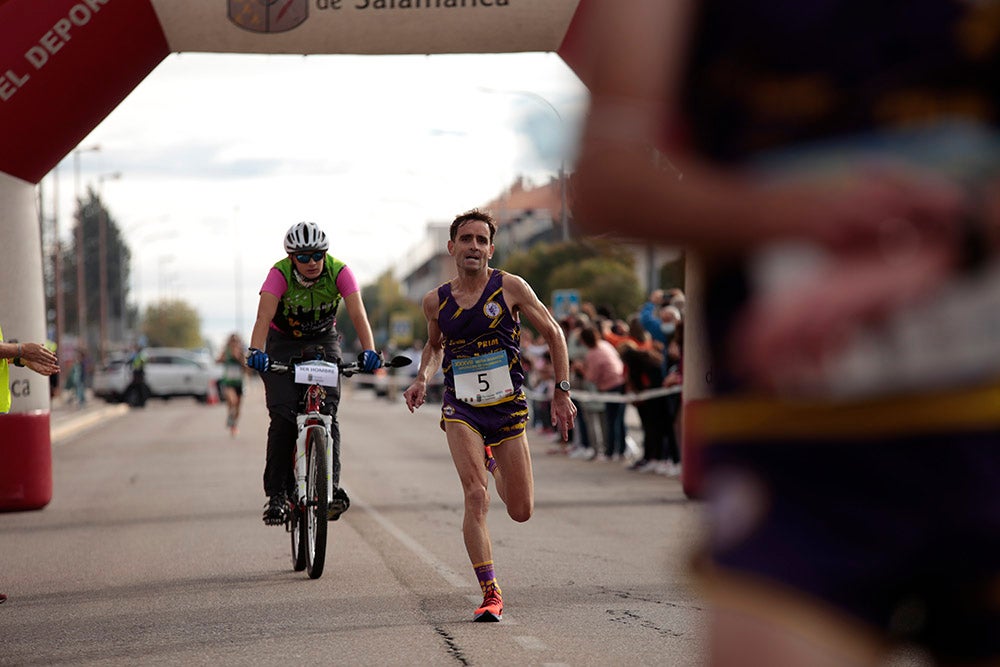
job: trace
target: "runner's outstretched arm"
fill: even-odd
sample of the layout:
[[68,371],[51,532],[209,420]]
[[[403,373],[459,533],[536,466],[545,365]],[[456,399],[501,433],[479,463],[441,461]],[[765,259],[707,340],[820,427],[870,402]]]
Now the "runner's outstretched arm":
[[437,314],[439,306],[439,301],[436,291],[431,291],[425,295],[422,304],[427,323],[427,341],[422,351],[419,368],[412,384],[404,392],[404,397],[407,406],[411,413],[425,402],[427,382],[440,367],[443,359],[442,334],[438,323]]

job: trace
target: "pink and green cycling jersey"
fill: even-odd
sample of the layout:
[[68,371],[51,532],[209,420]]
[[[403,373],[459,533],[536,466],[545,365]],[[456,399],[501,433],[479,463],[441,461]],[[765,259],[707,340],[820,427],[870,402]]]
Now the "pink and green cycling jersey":
[[270,325],[272,329],[297,338],[310,338],[325,335],[334,329],[336,322],[336,312],[343,297],[358,292],[360,288],[354,275],[345,264],[328,254],[324,263],[323,273],[309,286],[301,285],[293,273],[293,264],[290,258],[282,259],[273,266],[259,291],[275,295],[279,300],[277,311]]

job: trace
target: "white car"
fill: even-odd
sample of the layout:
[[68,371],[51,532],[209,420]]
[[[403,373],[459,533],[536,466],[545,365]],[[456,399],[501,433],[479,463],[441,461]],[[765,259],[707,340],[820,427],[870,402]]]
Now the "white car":
[[[144,352],[145,360],[144,375],[147,397],[168,399],[174,397],[193,397],[202,402],[207,402],[211,385],[216,379],[216,368],[202,355],[180,348],[146,348]],[[132,386],[132,366],[128,358],[115,359],[94,373],[92,388],[95,395],[109,402],[126,402],[132,405],[139,405],[143,402],[137,388]]]

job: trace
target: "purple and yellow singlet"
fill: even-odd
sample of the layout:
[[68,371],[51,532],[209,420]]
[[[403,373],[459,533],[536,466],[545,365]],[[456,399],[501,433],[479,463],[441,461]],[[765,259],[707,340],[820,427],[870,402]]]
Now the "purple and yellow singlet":
[[492,269],[486,287],[476,304],[471,309],[464,309],[453,299],[450,282],[438,287],[439,306],[438,321],[443,335],[445,396],[471,405],[484,406],[502,403],[521,395],[524,373],[520,358],[520,324],[508,306],[503,295],[503,271]]

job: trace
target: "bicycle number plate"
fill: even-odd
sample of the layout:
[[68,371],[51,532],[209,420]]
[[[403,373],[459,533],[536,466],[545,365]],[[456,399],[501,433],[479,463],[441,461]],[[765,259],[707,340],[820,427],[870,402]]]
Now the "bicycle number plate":
[[490,354],[466,358],[452,359],[452,365],[456,397],[465,402],[473,404],[491,402],[513,394],[512,382],[509,371],[506,352],[501,350]]
[[335,387],[338,385],[339,369],[336,363],[319,360],[298,364],[295,367],[295,382],[299,384],[311,385],[316,384],[328,387]]

